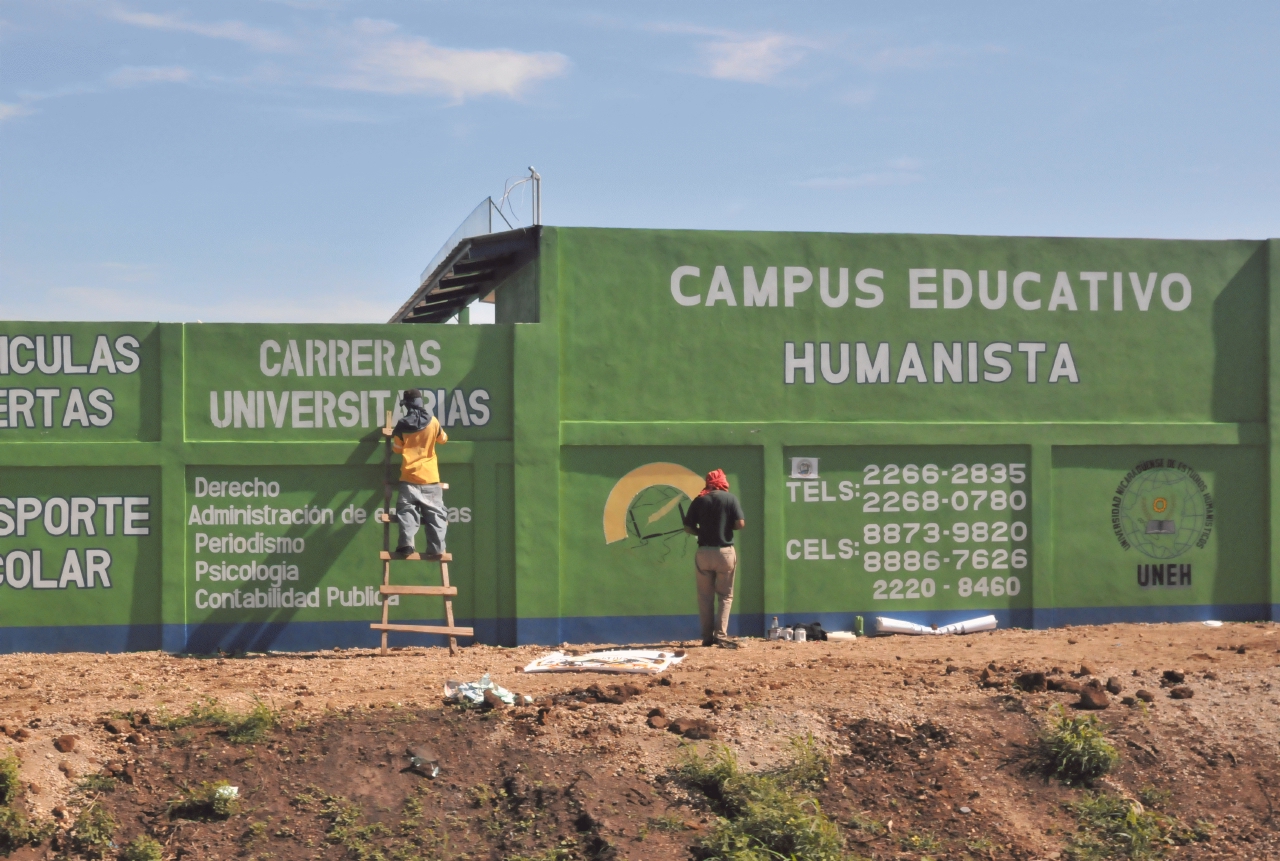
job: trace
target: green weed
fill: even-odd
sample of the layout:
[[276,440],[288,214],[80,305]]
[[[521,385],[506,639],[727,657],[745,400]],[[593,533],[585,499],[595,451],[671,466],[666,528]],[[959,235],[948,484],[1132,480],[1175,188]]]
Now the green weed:
[[51,822],[41,826],[31,822],[21,811],[7,806],[0,806],[0,852],[6,855],[24,845],[36,845],[52,834],[54,826]]
[[878,820],[858,814],[853,814],[850,819],[849,826],[857,830],[875,836],[881,835],[887,832],[885,824]]
[[812,738],[792,744],[798,755],[789,768],[770,774],[741,773],[735,756],[726,746],[714,746],[706,757],[689,748],[676,773],[687,784],[704,792],[721,817],[713,833],[699,843],[694,852],[700,859],[730,861],[770,861],[795,858],[810,861],[844,861],[843,841],[837,825],[822,813],[817,801],[802,791],[817,777]]
[[936,852],[943,848],[940,840],[931,832],[911,833],[901,838],[899,842],[903,850],[919,853]]
[[1057,717],[1040,738],[1040,753],[1044,770],[1069,784],[1088,783],[1112,770],[1119,762],[1120,757],[1115,747],[1107,741],[1098,719],[1091,715],[1067,715],[1059,705]]
[[1138,796],[1141,803],[1146,807],[1158,809],[1167,804],[1172,799],[1172,790],[1160,789],[1154,786],[1146,786],[1139,790]]
[[148,835],[139,835],[127,844],[122,851],[120,857],[121,861],[162,861],[163,855],[163,845]]
[[96,773],[87,775],[77,783],[77,790],[85,794],[93,794],[111,792],[116,788],[116,780],[107,774]]
[[685,831],[688,827],[684,819],[674,814],[667,814],[656,817],[652,817],[648,819],[648,825],[652,830],[668,833],[677,833]]
[[971,853],[983,855],[989,855],[993,852],[995,845],[989,838],[983,837],[973,838],[966,842],[966,849]]
[[238,713],[223,706],[216,698],[208,697],[191,705],[188,715],[172,716],[162,712],[154,723],[166,729],[177,729],[193,726],[210,726],[218,728],[224,732],[229,741],[239,744],[250,744],[264,741],[268,735],[279,723],[279,713],[260,700],[255,700],[253,707],[245,713]]
[[168,810],[171,818],[180,818],[201,821],[224,820],[239,812],[240,802],[238,795],[232,794],[227,781],[222,780],[214,782],[203,782],[197,787],[184,787],[181,795],[169,801]]
[[[295,799],[295,804],[305,808],[318,808],[318,814],[329,822],[325,838],[328,843],[343,846],[354,861],[386,861],[386,856],[373,844],[375,840],[391,836],[392,832],[380,822],[362,826],[358,825],[363,814],[360,808],[342,797],[330,795],[315,787],[311,787]],[[407,858],[408,850],[403,848],[400,853]]]
[[10,755],[0,759],[0,805],[8,805],[19,798],[21,791],[20,764],[16,756]]
[[1162,857],[1168,847],[1209,839],[1212,830],[1203,828],[1207,823],[1197,823],[1196,827],[1188,828],[1175,817],[1144,810],[1142,806],[1119,796],[1097,792],[1067,807],[1077,816],[1079,829],[1065,852],[1072,861],[1094,861],[1098,859],[1125,858],[1140,861]]
[[101,858],[111,845],[113,837],[118,825],[109,812],[96,803],[89,805],[81,810],[73,824],[70,833],[72,843],[78,851],[93,858]]

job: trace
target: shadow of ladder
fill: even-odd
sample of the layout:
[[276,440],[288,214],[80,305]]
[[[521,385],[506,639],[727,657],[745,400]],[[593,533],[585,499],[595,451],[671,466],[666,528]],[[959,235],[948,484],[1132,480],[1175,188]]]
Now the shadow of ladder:
[[[391,469],[392,437],[393,431],[392,412],[388,409],[382,431],[385,439],[384,454],[384,506],[381,518],[384,526],[383,549],[379,555],[383,563],[383,579],[379,590],[382,597],[382,623],[371,623],[371,629],[381,631],[381,655],[388,655],[388,632],[395,631],[447,635],[449,639],[449,650],[451,657],[457,653],[457,636],[474,637],[474,628],[455,626],[451,599],[457,595],[457,588],[449,584],[448,564],[453,556],[447,552],[436,556],[424,556],[415,552],[406,554],[392,553],[390,548],[392,474]],[[441,596],[444,600],[446,626],[398,624],[389,623],[389,597],[394,595],[417,596]],[[391,561],[439,561],[441,572],[441,586],[391,585],[390,580]],[[447,490],[449,485],[441,483],[441,490]]]

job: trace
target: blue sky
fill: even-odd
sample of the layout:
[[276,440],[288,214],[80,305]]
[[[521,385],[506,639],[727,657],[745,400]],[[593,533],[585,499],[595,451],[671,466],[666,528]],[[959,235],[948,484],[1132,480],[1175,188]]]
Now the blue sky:
[[544,222],[559,225],[819,231],[1229,238],[1280,237],[1280,3],[761,3],[343,2],[339,0],[222,0],[218,2],[3,0],[0,4],[0,318],[244,321],[384,321],[406,298],[426,262],[476,203],[534,164],[544,178]]

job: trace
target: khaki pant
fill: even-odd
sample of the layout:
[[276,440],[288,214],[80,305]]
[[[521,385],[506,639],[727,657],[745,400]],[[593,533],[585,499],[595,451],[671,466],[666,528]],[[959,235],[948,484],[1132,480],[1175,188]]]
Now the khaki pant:
[[[712,640],[715,636],[727,637],[737,560],[734,546],[720,548],[712,547],[699,547],[695,557],[697,576],[697,592],[702,641]],[[719,607],[715,607],[715,598],[719,596]]]

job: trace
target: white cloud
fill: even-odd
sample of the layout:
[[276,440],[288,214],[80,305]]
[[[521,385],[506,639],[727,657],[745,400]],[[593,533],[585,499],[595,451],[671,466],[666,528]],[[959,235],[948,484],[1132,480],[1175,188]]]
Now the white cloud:
[[768,83],[786,69],[799,63],[805,56],[811,46],[802,40],[782,34],[771,34],[758,37],[730,37],[704,45],[703,49],[708,61],[707,74],[713,78],[752,83]]
[[31,110],[27,105],[19,103],[0,103],[0,123],[29,113]]
[[392,22],[362,19],[355,22],[351,31],[341,36],[344,71],[327,79],[332,86],[342,89],[395,94],[440,94],[458,100],[481,95],[501,95],[517,98],[531,85],[538,81],[563,75],[569,67],[569,59],[562,54],[549,52],[526,53],[508,49],[471,50],[440,47],[423,38],[405,34]]
[[[525,52],[509,49],[461,49],[438,46],[425,38],[402,31],[394,22],[361,18],[344,27],[304,30],[285,35],[236,21],[209,23],[194,21],[178,15],[127,11],[116,7],[107,14],[115,21],[143,28],[196,34],[210,38],[233,40],[263,53],[289,53],[295,58],[287,69],[276,66],[256,72],[251,80],[258,82],[267,73],[273,85],[295,82],[341,90],[394,94],[440,95],[458,101],[487,94],[518,98],[537,82],[565,74],[571,64],[566,56],[552,52]],[[190,80],[190,74],[177,68],[117,72],[116,84]]]
[[128,86],[151,83],[181,83],[190,80],[192,76],[190,70],[179,66],[157,67],[139,67],[127,66],[120,69],[108,76],[108,82],[117,86]]
[[107,11],[108,17],[120,22],[143,28],[191,33],[211,38],[231,40],[264,52],[280,52],[289,50],[293,45],[292,40],[271,31],[251,26],[239,21],[229,21],[210,23],[191,21],[177,15],[135,12],[118,8]]

